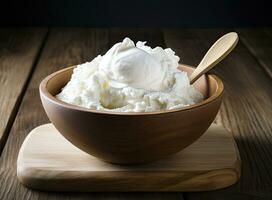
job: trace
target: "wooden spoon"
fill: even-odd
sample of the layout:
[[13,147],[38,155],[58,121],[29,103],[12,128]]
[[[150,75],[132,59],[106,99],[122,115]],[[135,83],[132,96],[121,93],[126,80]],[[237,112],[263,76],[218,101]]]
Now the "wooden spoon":
[[190,84],[192,84],[200,77],[211,69],[228,55],[234,48],[238,42],[238,37],[237,33],[233,32],[229,32],[231,33],[226,34],[217,40],[211,47],[205,55],[197,67],[193,72],[190,77]]

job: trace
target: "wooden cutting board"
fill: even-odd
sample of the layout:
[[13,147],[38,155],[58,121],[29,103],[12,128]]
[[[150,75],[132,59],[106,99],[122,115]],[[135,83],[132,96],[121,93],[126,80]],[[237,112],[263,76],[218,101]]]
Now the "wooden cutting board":
[[41,190],[58,191],[202,191],[213,190],[226,187],[235,183],[240,178],[240,160],[238,150],[234,141],[230,133],[226,132],[223,127],[213,124],[205,134],[193,144],[177,154],[156,162],[140,165],[121,166],[104,162],[82,151],[70,143],[56,130],[52,124],[46,124],[36,128],[29,133],[20,150],[17,162],[17,175],[20,182],[28,187]]

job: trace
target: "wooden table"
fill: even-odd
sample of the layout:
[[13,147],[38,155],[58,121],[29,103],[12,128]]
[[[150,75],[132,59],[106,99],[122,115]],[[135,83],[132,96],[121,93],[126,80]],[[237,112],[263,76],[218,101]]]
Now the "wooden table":
[[43,77],[61,68],[89,61],[99,54],[103,54],[110,46],[128,36],[135,40],[145,40],[152,46],[171,47],[181,58],[182,63],[196,65],[210,46],[217,38],[230,30],[224,29],[123,29],[117,28],[109,29],[85,28],[1,28],[0,33],[0,152],[0,199],[6,200],[13,199],[141,199],[188,199],[192,200],[203,199],[272,199],[272,53],[272,29],[235,29],[239,34],[241,39],[238,46],[230,56],[212,71],[223,79],[226,91],[221,109],[216,120],[217,123],[221,123],[232,132],[239,148],[242,161],[242,173],[241,180],[233,186],[222,190],[196,193],[52,193],[48,193],[30,190],[20,185],[16,177],[16,161],[19,149],[24,139],[31,129],[48,121],[39,99],[38,86]]

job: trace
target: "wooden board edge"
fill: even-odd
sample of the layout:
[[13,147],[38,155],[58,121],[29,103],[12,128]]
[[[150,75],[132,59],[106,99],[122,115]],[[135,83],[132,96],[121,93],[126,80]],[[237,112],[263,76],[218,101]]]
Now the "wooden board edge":
[[[40,177],[46,177],[50,174],[50,170],[34,168],[17,168],[17,175],[20,183],[29,188],[44,191],[75,192],[189,192],[210,191],[228,187],[234,184],[239,180],[240,174],[236,169],[223,169],[199,172],[199,174],[195,176],[195,171],[192,175],[186,172],[166,172],[162,171],[152,172],[113,172],[95,172],[95,176],[91,171],[87,176],[84,172],[84,177],[77,172],[69,172],[74,179],[70,179],[60,178],[52,180],[49,178],[43,179]],[[143,181],[145,181],[147,176],[151,182],[143,185]],[[131,180],[127,181],[128,173],[130,174]],[[159,186],[154,184],[154,183],[160,182]],[[55,177],[52,173],[49,177]],[[173,176],[177,179],[173,181]],[[115,180],[117,176],[119,180]],[[191,188],[193,184],[195,188]],[[216,177],[216,179],[212,178]]]

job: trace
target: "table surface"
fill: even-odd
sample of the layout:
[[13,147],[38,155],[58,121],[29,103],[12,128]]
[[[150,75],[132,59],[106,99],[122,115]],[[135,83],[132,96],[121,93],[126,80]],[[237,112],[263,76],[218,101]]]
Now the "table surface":
[[[188,199],[192,200],[205,199],[272,199],[272,139],[272,33],[272,28],[248,29],[160,29],[138,28],[0,28],[0,35],[0,166],[0,199],[6,200],[13,199],[126,199],[165,199],[169,200],[176,199]],[[73,193],[40,192],[28,189],[20,185],[16,177],[16,164],[19,148],[30,130],[39,125],[49,122],[42,107],[39,97],[38,86],[43,77],[61,68],[92,60],[96,55],[105,53],[110,46],[127,36],[135,40],[147,40],[149,45],[153,46],[171,47],[181,58],[181,63],[196,65],[214,41],[222,35],[230,31],[237,31],[240,37],[240,42],[234,51],[211,72],[220,76],[225,85],[225,95],[220,111],[215,122],[221,124],[232,133],[237,143],[240,152],[242,163],[242,172],[240,182],[228,188],[209,192],[187,193]]]

